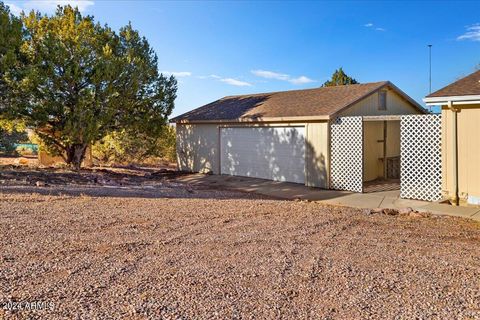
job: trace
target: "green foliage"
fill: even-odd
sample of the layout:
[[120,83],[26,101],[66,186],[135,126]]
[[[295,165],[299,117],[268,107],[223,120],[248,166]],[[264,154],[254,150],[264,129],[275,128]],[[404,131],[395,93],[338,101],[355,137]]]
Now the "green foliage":
[[325,82],[321,87],[337,86],[353,84],[358,84],[359,82],[345,73],[342,68],[340,68],[334,72],[331,79]]
[[7,83],[5,80],[6,75],[11,76],[12,71],[19,65],[20,48],[22,41],[22,24],[20,19],[10,14],[8,7],[4,5],[4,3],[0,1],[0,94],[0,108],[4,108],[8,104],[6,92],[7,92]]
[[11,155],[17,155],[17,148],[16,144],[20,143],[24,143],[29,141],[26,129],[23,123],[17,123],[10,121],[4,120],[0,120],[0,152],[4,154]]
[[3,76],[8,86],[9,105],[0,110],[2,116],[24,121],[28,127],[33,128],[35,132],[52,153],[62,155],[68,163],[79,168],[85,154],[86,147],[116,132],[129,131],[149,139],[158,137],[173,109],[176,96],[177,84],[173,77],[167,78],[158,73],[156,55],[146,39],[142,37],[130,24],[120,29],[118,33],[108,27],[95,22],[92,16],[82,16],[78,9],[67,6],[59,7],[53,16],[46,16],[34,11],[22,16],[24,34],[19,53],[20,60],[25,63],[18,64],[14,72]]
[[166,125],[157,137],[147,136],[143,134],[136,134],[132,132],[128,132],[124,130],[113,132],[105,137],[94,145],[92,149],[93,157],[101,162],[111,164],[138,163],[146,163],[155,162],[156,159],[162,159],[171,162],[175,161],[175,128],[171,126]]

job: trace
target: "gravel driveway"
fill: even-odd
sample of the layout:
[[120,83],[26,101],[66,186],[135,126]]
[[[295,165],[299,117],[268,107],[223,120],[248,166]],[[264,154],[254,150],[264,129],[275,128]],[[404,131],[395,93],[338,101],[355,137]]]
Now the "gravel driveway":
[[338,319],[384,318],[397,319],[480,319],[480,224],[470,221],[447,217],[409,217],[378,214],[368,215],[361,210],[324,206],[314,203],[271,200],[234,192],[185,188],[176,184],[163,183],[162,187],[156,186],[154,198],[150,187],[144,195],[138,189],[129,197],[126,189],[93,196],[80,190],[77,194],[52,187],[0,187],[0,300],[3,308],[17,306],[17,311],[0,310],[0,317],[13,318],[152,319],[223,319],[227,318]]

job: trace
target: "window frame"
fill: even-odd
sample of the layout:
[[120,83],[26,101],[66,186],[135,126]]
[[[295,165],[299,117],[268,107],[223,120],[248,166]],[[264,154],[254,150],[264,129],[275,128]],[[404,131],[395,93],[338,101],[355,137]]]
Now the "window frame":
[[[378,94],[378,107],[377,107],[379,111],[386,111],[387,109],[387,90],[380,90]],[[384,104],[382,104],[382,95],[384,95]]]

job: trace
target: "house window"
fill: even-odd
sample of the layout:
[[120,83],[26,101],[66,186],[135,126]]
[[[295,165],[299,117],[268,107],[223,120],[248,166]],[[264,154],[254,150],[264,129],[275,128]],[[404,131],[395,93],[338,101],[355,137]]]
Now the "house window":
[[380,90],[378,96],[378,110],[387,110],[387,91],[383,90]]

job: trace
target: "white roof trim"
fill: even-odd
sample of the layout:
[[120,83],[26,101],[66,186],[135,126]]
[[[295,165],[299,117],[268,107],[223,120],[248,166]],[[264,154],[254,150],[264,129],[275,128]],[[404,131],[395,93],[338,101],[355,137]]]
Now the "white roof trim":
[[320,116],[301,116],[279,117],[268,117],[248,118],[248,117],[229,120],[213,120],[215,119],[209,120],[181,120],[174,122],[180,124],[193,124],[210,123],[214,124],[225,123],[247,123],[270,122],[300,122],[319,121],[323,121],[330,120],[332,116],[326,115],[322,115]]
[[462,96],[456,96],[434,97],[427,97],[422,100],[428,105],[444,105],[448,104],[449,101],[454,102],[457,104],[469,104],[478,103],[479,100],[480,102],[480,95],[466,95]]
[[377,116],[362,116],[364,122],[365,121],[400,121],[402,115],[381,115]]

